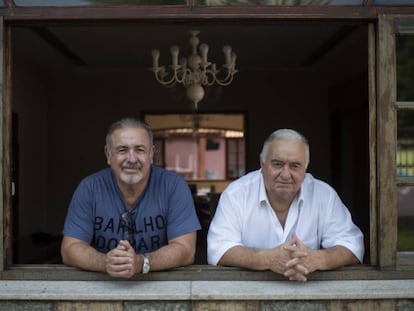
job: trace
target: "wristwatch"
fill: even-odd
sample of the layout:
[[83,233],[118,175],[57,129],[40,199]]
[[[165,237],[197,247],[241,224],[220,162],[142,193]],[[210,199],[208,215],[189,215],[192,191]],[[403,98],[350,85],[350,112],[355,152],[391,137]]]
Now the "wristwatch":
[[142,254],[143,259],[142,274],[147,274],[150,270],[150,262],[148,256],[146,254]]

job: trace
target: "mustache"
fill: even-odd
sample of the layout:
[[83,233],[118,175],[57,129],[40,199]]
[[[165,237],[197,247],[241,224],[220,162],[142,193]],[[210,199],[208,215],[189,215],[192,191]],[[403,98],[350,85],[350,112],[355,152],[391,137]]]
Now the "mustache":
[[143,166],[139,163],[124,162],[122,165],[122,169],[141,169],[142,167]]

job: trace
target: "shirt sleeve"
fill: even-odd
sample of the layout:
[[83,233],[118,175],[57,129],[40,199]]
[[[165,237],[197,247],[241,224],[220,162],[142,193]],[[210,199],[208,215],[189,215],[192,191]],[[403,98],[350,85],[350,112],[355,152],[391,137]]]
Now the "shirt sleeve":
[[328,209],[326,213],[321,213],[322,217],[322,223],[320,224],[321,236],[321,248],[328,248],[339,245],[349,249],[358,259],[362,264],[364,253],[364,242],[363,235],[360,229],[353,223],[351,215],[348,209],[342,202],[334,190],[328,201]]
[[222,256],[232,247],[242,245],[241,220],[237,207],[242,205],[234,201],[235,195],[229,195],[229,191],[224,191],[221,196],[214,216],[209,229],[207,240],[207,259],[209,264],[216,265]]

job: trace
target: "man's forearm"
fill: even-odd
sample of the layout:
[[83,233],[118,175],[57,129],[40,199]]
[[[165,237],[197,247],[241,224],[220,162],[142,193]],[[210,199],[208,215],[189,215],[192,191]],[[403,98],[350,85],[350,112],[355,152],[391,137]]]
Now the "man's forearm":
[[87,270],[93,271],[106,272],[105,263],[105,254],[99,252],[90,246],[85,244],[79,243],[74,243],[66,247],[66,248],[62,253],[62,257],[63,263],[72,266]]
[[233,266],[245,268],[255,270],[270,270],[277,273],[282,274],[286,271],[286,263],[289,259],[289,252],[283,250],[283,248],[279,247],[271,249],[255,249],[242,246],[235,246],[227,251],[218,262],[219,265],[228,266]]
[[266,270],[267,268],[265,263],[259,253],[259,250],[249,248],[241,246],[235,246],[226,251],[224,255],[219,259],[218,265],[227,266],[233,266],[245,268],[255,270]]
[[322,249],[317,251],[317,258],[314,262],[316,269],[313,270],[330,270],[339,268],[345,266],[350,265],[357,264],[360,262],[355,255],[351,251],[346,248],[342,246],[336,246],[326,249]]
[[192,264],[194,260],[195,252],[196,234],[193,232],[180,237],[176,239],[169,242],[169,244],[164,246],[153,252],[147,254],[149,258],[152,271],[157,271],[179,267],[188,265]]

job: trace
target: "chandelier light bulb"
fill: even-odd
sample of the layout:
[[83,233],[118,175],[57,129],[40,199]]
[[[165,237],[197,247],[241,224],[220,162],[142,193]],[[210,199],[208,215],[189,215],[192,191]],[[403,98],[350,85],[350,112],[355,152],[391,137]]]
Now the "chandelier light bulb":
[[201,44],[199,48],[201,55],[203,65],[206,65],[207,63],[207,58],[208,50],[209,48],[207,44],[203,43],[204,44]]
[[231,55],[232,55],[231,58],[231,63],[234,68],[235,65],[237,56],[236,53],[233,52]]
[[159,65],[158,66],[160,54],[159,50],[154,50],[152,51],[153,65],[153,70],[158,69]]
[[170,49],[170,50],[172,57],[172,64],[173,68],[174,68],[178,66],[178,62],[179,48],[176,46],[172,46]]
[[227,45],[223,47],[223,51],[225,56],[225,65],[230,66],[231,64],[231,47]]

